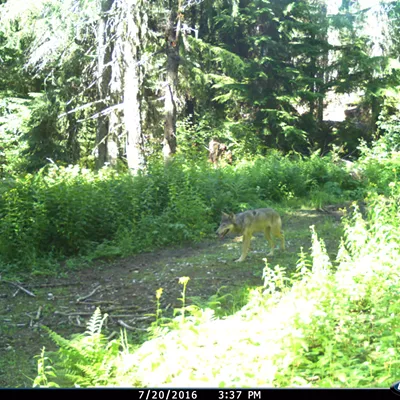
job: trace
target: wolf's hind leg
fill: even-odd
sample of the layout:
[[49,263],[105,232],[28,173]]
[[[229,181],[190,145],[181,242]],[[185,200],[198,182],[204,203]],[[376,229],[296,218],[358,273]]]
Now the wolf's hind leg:
[[265,237],[269,244],[270,248],[270,253],[266,254],[269,256],[273,256],[274,254],[274,249],[275,245],[274,242],[273,237],[271,234],[271,228],[269,227],[267,227],[264,232],[265,233]]
[[272,234],[280,239],[281,243],[281,249],[284,250],[285,250],[285,240],[284,233],[281,229],[280,227],[277,227],[272,230]]

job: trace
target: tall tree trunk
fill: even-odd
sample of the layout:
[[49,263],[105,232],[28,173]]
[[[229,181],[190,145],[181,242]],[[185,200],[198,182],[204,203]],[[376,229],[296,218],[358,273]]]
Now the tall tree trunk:
[[323,120],[324,106],[324,101],[326,93],[325,86],[325,79],[324,68],[326,67],[326,63],[327,61],[325,56],[322,56],[322,57],[319,61],[320,64],[317,72],[316,77],[318,79],[318,83],[316,85],[317,89],[316,92],[321,96],[317,98],[317,113],[316,117],[318,125],[322,124]]
[[[317,120],[318,124],[322,124],[323,120],[324,108],[324,102],[326,94],[327,70],[329,63],[329,54],[327,48],[319,58],[319,66],[317,74],[317,77],[319,81],[318,86],[318,93],[322,96],[317,99]],[[328,43],[328,26],[322,22],[327,20],[327,5],[321,2],[320,9],[321,30],[317,36],[317,39],[322,43]]]
[[68,113],[72,108],[70,102],[66,107],[68,125],[67,132],[68,133],[67,146],[66,144],[68,154],[69,162],[75,164],[79,160],[80,156],[80,146],[78,140],[78,131],[76,119],[74,113]]
[[176,99],[176,93],[178,81],[178,71],[180,59],[179,52],[179,45],[180,23],[178,16],[178,12],[180,9],[181,0],[178,0],[178,8],[173,3],[176,1],[172,0],[170,3],[170,15],[166,32],[166,38],[167,42],[166,46],[167,60],[167,65],[165,89],[165,116],[164,133],[163,150],[164,160],[167,161],[170,159],[171,155],[175,153],[177,144],[176,139],[176,120],[177,116]]
[[110,94],[110,86],[112,73],[111,66],[113,47],[113,43],[111,39],[108,11],[109,12],[115,0],[100,0],[100,16],[98,28],[98,94],[97,113],[99,113],[97,121],[96,141],[98,156],[97,155],[96,166],[99,170],[105,163],[110,161],[107,147],[107,143],[109,132],[109,116],[103,112],[108,106],[108,98]]
[[144,158],[141,112],[141,68],[139,62],[144,38],[142,37],[145,33],[147,22],[147,18],[145,14],[143,0],[135,0],[133,5],[129,6],[126,19],[126,34],[123,57],[125,66],[123,94],[124,98],[124,123],[126,131],[126,154],[128,167],[134,174],[145,165],[145,156]]
[[377,97],[373,91],[373,96],[371,96],[371,125],[372,135],[375,140],[379,140],[380,133],[378,125],[377,126],[378,119],[380,112],[380,105]]
[[195,99],[192,97],[186,96],[186,106],[185,113],[190,123],[194,125],[195,121]]

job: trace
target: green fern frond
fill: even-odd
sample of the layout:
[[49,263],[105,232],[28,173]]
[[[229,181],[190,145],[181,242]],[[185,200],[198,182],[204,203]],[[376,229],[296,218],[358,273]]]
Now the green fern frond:
[[85,333],[89,335],[90,336],[100,333],[105,320],[109,316],[106,314],[102,317],[101,313],[100,308],[96,308],[95,312],[94,313],[90,319],[87,325],[87,329]]
[[[76,335],[71,339],[65,339],[49,329],[44,327],[53,341],[59,346],[59,359],[57,363],[57,380],[66,383],[64,386],[68,386],[72,383],[82,387],[86,387],[100,385],[107,385],[111,378],[114,368],[112,360],[119,356],[120,344],[120,340],[107,341],[104,335],[101,334],[101,330],[107,315],[102,316],[100,310],[96,309],[89,321],[85,333]],[[41,373],[42,385],[46,383]],[[127,347],[126,337],[125,337],[125,343]]]
[[48,335],[50,336],[51,340],[61,348],[73,348],[71,345],[71,341],[62,337],[48,328],[44,326],[42,328],[47,331]]

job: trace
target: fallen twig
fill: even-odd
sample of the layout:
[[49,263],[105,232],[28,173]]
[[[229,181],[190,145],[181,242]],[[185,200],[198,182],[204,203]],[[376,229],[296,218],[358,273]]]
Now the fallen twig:
[[107,337],[107,341],[109,341],[115,337],[116,336],[118,336],[118,333],[115,331],[114,331]]
[[30,287],[34,288],[38,288],[55,287],[60,287],[67,286],[78,285],[82,283],[80,282],[67,282],[63,283],[57,283],[45,284],[41,284],[29,285]]
[[38,320],[40,319],[41,314],[42,310],[42,306],[39,306],[35,319]]
[[[138,321],[148,320],[154,318],[154,316],[144,316],[141,314],[109,314],[110,319],[111,318],[132,318]],[[69,312],[55,311],[54,314],[64,316],[69,318],[73,317],[77,317],[92,316],[94,312]],[[109,312],[107,311],[103,311],[107,313]]]
[[126,314],[119,314],[115,315],[111,314],[108,316],[115,318],[133,318],[139,321],[141,320],[145,320],[153,318],[153,316],[144,316],[140,315]]
[[118,320],[118,324],[125,328],[129,330],[134,331],[136,328],[130,326],[125,323],[121,320]]
[[139,330],[142,331],[147,331],[147,329],[133,327],[127,324],[121,320],[118,320],[118,324],[127,329],[131,331]]
[[[109,313],[113,311],[116,312],[124,312],[129,309],[133,308],[134,309],[139,310],[139,307],[136,305],[122,305],[124,306],[120,306],[110,307],[103,311]],[[145,310],[146,309],[141,309],[141,311]],[[153,309],[152,307],[151,309]]]
[[117,304],[117,302],[109,300],[100,301],[94,300],[89,300],[85,303],[92,305],[110,304]]
[[[28,290],[24,288],[20,285],[16,283],[8,281],[4,281],[3,279],[3,282],[10,284],[18,288],[18,289],[23,291],[30,296],[35,297],[36,297],[35,294],[34,294]],[[13,295],[15,296],[17,292]]]
[[96,291],[100,288],[101,288],[101,285],[98,285],[91,293],[86,296],[78,298],[77,300],[77,304],[78,303],[89,298],[89,297],[93,296]]
[[71,325],[80,327],[81,326],[80,321],[78,315],[75,323],[73,319],[70,315],[70,317],[68,317],[68,321]]
[[58,315],[67,316],[65,317],[80,316],[92,316],[94,312],[76,312],[66,313],[68,312],[55,311],[54,314]]

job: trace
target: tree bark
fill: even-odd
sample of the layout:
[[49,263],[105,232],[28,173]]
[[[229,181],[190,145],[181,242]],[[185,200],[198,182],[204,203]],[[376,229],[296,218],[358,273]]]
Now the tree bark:
[[78,131],[76,119],[74,113],[68,113],[71,107],[69,103],[66,107],[68,125],[67,132],[68,134],[67,145],[66,145],[70,163],[74,164],[79,161],[80,155],[80,146],[78,140]]
[[98,112],[96,139],[97,152],[96,167],[98,169],[102,168],[106,162],[110,162],[109,157],[107,144],[109,132],[109,116],[103,112],[108,108],[108,98],[110,94],[110,86],[112,73],[111,66],[113,48],[113,44],[111,38],[108,14],[115,0],[100,0],[100,16],[98,28],[98,86],[97,84],[98,93],[97,114]]
[[[325,50],[320,57],[319,63],[319,67],[317,77],[320,82],[318,85],[318,93],[322,96],[317,99],[317,120],[318,124],[322,124],[323,120],[324,108],[324,102],[326,94],[327,73],[326,73],[329,63],[328,50]],[[327,7],[325,4],[321,4],[320,8],[321,16],[321,29],[319,33],[318,38],[321,42],[328,43],[328,27],[322,22],[327,20]]]
[[134,5],[128,8],[127,19],[127,29],[125,41],[124,52],[125,69],[124,76],[124,123],[126,131],[126,154],[128,167],[134,173],[143,168],[145,164],[144,148],[143,150],[144,142],[142,132],[141,103],[141,68],[139,64],[142,42],[144,32],[141,32],[140,28],[144,29],[144,25],[146,22],[143,12],[143,0],[136,0]]
[[178,16],[178,12],[180,8],[181,0],[178,0],[178,9],[171,3],[174,1],[170,1],[170,15],[166,32],[166,44],[167,64],[165,90],[165,104],[164,108],[165,112],[164,134],[163,149],[164,160],[168,161],[172,155],[176,152],[177,141],[176,140],[176,122],[177,116],[176,97],[176,93],[178,81],[178,71],[180,59],[179,52],[179,44],[180,24]]

